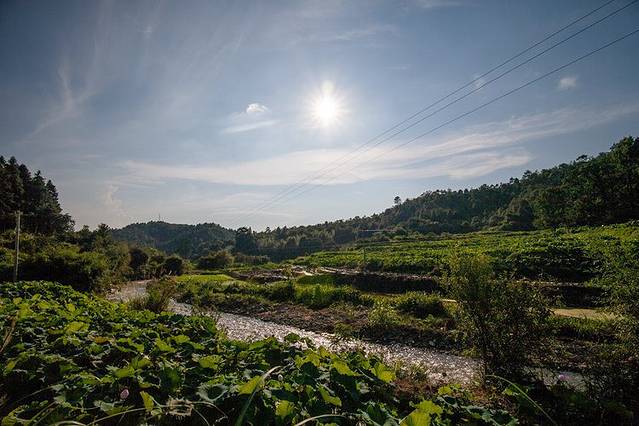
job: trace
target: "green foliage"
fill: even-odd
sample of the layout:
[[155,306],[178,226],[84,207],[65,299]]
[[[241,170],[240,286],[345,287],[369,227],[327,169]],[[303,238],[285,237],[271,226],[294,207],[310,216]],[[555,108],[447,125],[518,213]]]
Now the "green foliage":
[[215,294],[240,294],[261,297],[274,302],[290,302],[299,303],[314,309],[321,309],[336,303],[343,302],[366,306],[372,305],[372,300],[355,289],[339,286],[316,284],[296,284],[291,281],[286,281],[264,284],[253,283],[234,280],[223,274],[212,275],[186,276],[177,280],[182,284],[180,290],[183,300],[200,304],[204,306],[208,304],[225,300],[218,297],[211,297]]
[[[582,282],[622,268],[614,259],[631,259],[639,256],[639,227],[636,222],[626,224],[597,227],[586,227],[524,232],[480,232],[461,235],[446,235],[419,241],[414,240],[385,242],[335,251],[315,253],[307,257],[296,259],[296,263],[315,266],[357,268],[365,259],[369,262],[375,262],[382,271],[440,275],[450,269],[449,262],[453,254],[458,252],[480,254],[488,257],[496,273],[516,278],[540,279]],[[621,252],[614,255],[609,254],[610,247],[618,247]]]
[[163,264],[163,273],[174,276],[178,276],[183,274],[187,270],[187,265],[185,261],[180,257],[174,255],[166,258]]
[[69,214],[63,214],[59,203],[57,190],[55,186],[50,180],[46,181],[39,171],[34,174],[23,164],[19,164],[13,156],[7,161],[0,155],[0,232],[15,228],[15,214],[19,209],[23,214],[21,220],[21,228],[27,232],[48,235],[69,233],[73,228],[73,222]]
[[449,294],[459,303],[457,311],[460,327],[466,334],[472,346],[478,351],[481,358],[485,374],[493,374],[509,378],[523,378],[526,367],[533,365],[544,355],[544,343],[547,330],[546,321],[550,313],[547,302],[537,289],[520,283],[494,279],[489,261],[485,257],[460,254],[451,261],[451,271],[448,278]]
[[373,309],[368,313],[369,326],[372,328],[383,331],[387,330],[391,330],[399,326],[402,322],[400,317],[397,312],[391,304],[385,301],[377,301],[374,305]]
[[160,313],[166,311],[169,305],[171,299],[178,295],[178,285],[176,281],[170,277],[165,277],[149,282],[146,287],[147,294],[138,299],[134,299],[128,303],[133,309],[145,309],[156,313]]
[[[278,342],[272,338],[252,343],[229,341],[219,332],[211,319],[135,310],[89,297],[57,284],[41,282],[21,283],[0,286],[0,329],[11,327],[11,339],[0,355],[0,381],[3,385],[2,391],[10,390],[0,401],[0,414],[3,424],[41,423],[45,425],[69,419],[84,424],[96,421],[117,424],[208,424],[237,422],[255,424],[293,424],[314,416],[331,415],[330,421],[336,424],[397,424],[405,415],[389,384],[395,375],[379,361],[356,352],[337,355],[323,349]],[[506,424],[515,420],[500,412],[471,406],[464,398],[443,393],[431,403],[420,402],[417,408],[434,413],[442,423]],[[299,342],[299,337],[291,335],[286,340]]]
[[308,285],[315,284],[332,285],[336,284],[335,282],[335,278],[333,274],[317,274],[313,275],[302,276],[296,280],[300,284]]
[[228,251],[222,250],[218,250],[220,251],[211,252],[207,255],[199,258],[197,262],[197,267],[204,270],[208,270],[223,269],[229,267],[233,264],[233,257]]
[[[111,284],[120,279],[120,275],[113,269],[117,266],[105,254],[96,252],[82,252],[78,246],[66,243],[61,243],[50,240],[24,234],[26,244],[20,256],[20,262],[19,277],[23,279],[37,280],[42,279],[54,279],[68,285],[73,285],[75,289],[83,291],[103,291]],[[12,279],[14,254],[8,250],[0,250],[0,281],[8,281]],[[4,240],[8,246],[11,241]]]
[[549,316],[548,321],[549,329],[558,337],[570,338],[602,343],[614,341],[617,330],[618,321],[605,319],[606,320],[596,319],[576,318],[561,316]]
[[414,316],[420,318],[425,318],[429,316],[440,317],[448,316],[448,312],[444,306],[440,296],[437,294],[430,294],[418,292],[408,292],[395,298],[396,308],[400,311]]
[[297,286],[295,292],[295,301],[315,309],[325,308],[335,303],[342,302],[346,302],[359,305],[371,305],[372,301],[364,296],[358,291],[354,289],[346,287],[337,287],[329,285],[314,284],[316,285],[307,285]]
[[169,254],[176,254],[184,258],[191,259],[204,256],[210,252],[223,249],[232,244],[234,236],[234,232],[214,223],[206,223],[194,225],[178,224],[172,224],[160,221],[150,221],[152,222],[130,224],[123,228],[109,231],[116,240],[140,247],[150,247]]

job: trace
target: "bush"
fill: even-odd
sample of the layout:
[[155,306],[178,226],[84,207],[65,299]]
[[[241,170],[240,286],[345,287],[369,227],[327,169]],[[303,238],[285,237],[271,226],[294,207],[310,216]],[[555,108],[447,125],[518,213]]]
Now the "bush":
[[334,303],[341,302],[346,302],[359,305],[371,305],[371,300],[362,296],[359,291],[345,287],[336,287],[325,285],[311,285],[309,286],[301,286],[297,288],[295,296],[296,301],[312,308],[319,309],[327,307]]
[[550,313],[547,301],[536,288],[520,283],[493,279],[493,274],[487,257],[467,254],[463,254],[450,260],[451,270],[448,280],[450,295],[457,300],[459,309],[457,311],[460,327],[465,333],[471,344],[481,357],[484,375],[493,374],[519,380],[525,376],[524,370],[543,357],[547,327],[547,319]]
[[306,275],[297,279],[298,284],[320,284],[331,285],[335,284],[335,276],[332,274],[318,274],[314,275]]
[[243,254],[238,252],[234,255],[235,262],[240,264],[253,266],[258,265],[262,265],[268,263],[271,259],[267,256],[255,256]]
[[380,330],[387,330],[392,329],[401,324],[401,319],[391,304],[384,302],[376,302],[373,308],[368,315],[369,327]]
[[396,297],[396,307],[399,311],[421,318],[425,318],[429,316],[440,317],[448,316],[448,312],[444,306],[440,296],[437,294],[430,294],[418,292],[409,292]]
[[158,313],[162,312],[167,310],[171,299],[177,295],[178,291],[177,283],[172,278],[163,278],[152,281],[147,284],[147,295],[132,300],[129,304],[133,309],[146,309]]
[[19,269],[19,275],[20,279],[36,280],[41,279],[54,280],[64,284],[71,285],[75,290],[103,292],[107,287],[119,278],[111,270],[108,259],[105,255],[93,252],[80,252],[77,246],[65,244],[46,247],[41,251],[27,256],[23,259]]
[[269,299],[274,301],[281,302],[288,301],[294,299],[295,295],[295,290],[293,282],[289,281],[285,281],[283,282],[277,282],[275,283],[262,285],[260,293],[265,297]]
[[234,260],[232,255],[228,252],[224,250],[220,250],[218,251],[209,253],[208,255],[200,258],[197,263],[198,268],[206,270],[221,269],[226,268],[232,265]]
[[165,274],[173,275],[178,276],[183,274],[186,268],[185,261],[181,257],[177,256],[171,256],[166,258],[163,265],[163,269]]

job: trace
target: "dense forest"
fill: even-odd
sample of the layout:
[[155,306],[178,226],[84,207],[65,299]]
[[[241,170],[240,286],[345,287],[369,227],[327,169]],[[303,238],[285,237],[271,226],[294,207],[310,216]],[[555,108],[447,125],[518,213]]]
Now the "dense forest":
[[62,209],[59,203],[57,190],[51,180],[45,180],[39,171],[33,174],[29,170],[24,164],[19,164],[15,158],[11,157],[9,161],[5,161],[4,157],[0,156],[0,231],[15,228],[16,212],[22,211],[22,227],[25,231],[44,234],[59,234],[73,230],[73,222],[70,215],[62,213]]
[[112,235],[117,240],[140,246],[152,247],[165,252],[188,258],[200,257],[211,251],[223,249],[233,244],[235,233],[231,230],[214,223],[206,223],[194,225],[178,224],[173,224],[160,221],[151,221],[153,222],[131,224],[121,229],[113,230]]

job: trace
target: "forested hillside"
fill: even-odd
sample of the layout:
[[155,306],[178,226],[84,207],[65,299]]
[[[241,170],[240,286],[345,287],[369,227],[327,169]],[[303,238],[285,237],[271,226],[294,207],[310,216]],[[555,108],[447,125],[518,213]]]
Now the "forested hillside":
[[210,251],[222,249],[233,243],[235,235],[233,231],[214,223],[207,223],[195,225],[173,224],[160,221],[151,221],[153,222],[131,224],[121,229],[113,230],[112,234],[116,240],[124,241],[134,245],[152,247],[165,252],[186,257],[196,257],[204,255]]
[[[474,189],[429,191],[415,198],[401,202],[379,214],[308,226],[278,228],[257,233],[242,228],[242,246],[238,248],[278,258],[283,258],[327,248],[364,238],[385,239],[390,237],[417,234],[461,233],[488,229],[499,230],[526,230],[552,228],[564,226],[595,225],[617,223],[639,218],[639,138],[626,137],[612,146],[610,151],[592,157],[580,156],[573,162],[538,171],[528,171],[520,178],[513,178],[507,183],[484,185]],[[246,244],[249,233],[256,242]]]
[[254,232],[251,228],[243,227],[234,232],[213,223],[190,225],[159,222],[138,223],[113,231],[113,236],[119,240],[142,246],[150,246],[166,252],[192,258],[235,244],[235,250],[247,254],[269,256],[273,261],[331,248],[363,239],[385,240],[399,236],[450,233],[462,233],[483,230],[527,230],[574,226],[620,223],[639,218],[639,138],[626,137],[611,147],[610,151],[592,157],[582,156],[569,163],[537,171],[528,171],[520,178],[512,178],[509,182],[461,190],[438,190],[426,192],[416,198],[398,202],[392,207],[379,214],[307,226],[267,228],[264,232]]
[[63,213],[59,203],[57,190],[51,180],[45,180],[40,171],[33,173],[23,164],[19,164],[15,158],[11,157],[9,161],[5,161],[4,157],[0,156],[0,231],[15,228],[16,211],[22,211],[22,229],[29,232],[44,234],[58,234],[73,230],[73,221],[69,215]]

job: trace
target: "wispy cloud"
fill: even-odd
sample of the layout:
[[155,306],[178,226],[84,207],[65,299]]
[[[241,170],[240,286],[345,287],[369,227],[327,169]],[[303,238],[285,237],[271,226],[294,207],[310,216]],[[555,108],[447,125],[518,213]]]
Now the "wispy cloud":
[[223,134],[228,134],[241,133],[272,126],[279,122],[276,120],[261,120],[263,121],[258,121],[250,123],[234,125],[226,127],[222,131]]
[[348,42],[363,39],[380,35],[398,35],[398,30],[395,26],[387,24],[381,25],[377,24],[373,24],[366,27],[356,28],[339,31],[333,31],[317,32],[312,34],[308,34],[300,36],[297,41],[298,43],[305,42],[327,43],[334,42]]
[[[603,124],[639,111],[639,104],[613,106],[604,110],[584,109],[562,109],[551,112],[517,117],[507,120],[470,127],[461,133],[418,141],[400,148],[378,147],[362,152],[351,158],[346,167],[335,170],[315,183],[329,185],[384,179],[410,179],[439,176],[465,178],[482,176],[504,168],[524,165],[533,158],[520,146],[523,142],[565,134]],[[303,180],[313,171],[324,169],[349,153],[348,149],[316,149],[312,150],[290,152],[282,155],[239,163],[205,166],[172,166],[130,161],[120,164],[135,179],[183,179],[214,183],[261,186],[290,184]],[[397,141],[396,147],[403,141]]]
[[278,120],[271,118],[271,111],[267,106],[257,102],[255,102],[248,105],[243,112],[237,112],[230,115],[226,126],[221,131],[222,134],[230,134],[241,133],[263,128],[270,127],[277,124]]
[[448,7],[460,6],[464,3],[462,1],[454,0],[411,0],[414,4],[421,8],[426,9],[433,9],[437,8]]
[[576,88],[578,83],[578,77],[576,76],[564,76],[558,81],[557,88],[560,90],[566,90]]

